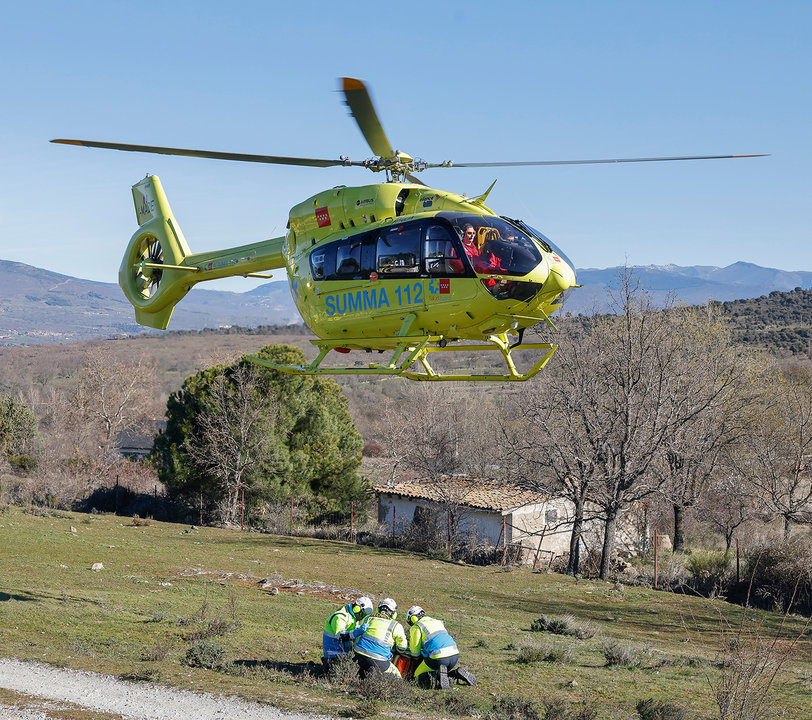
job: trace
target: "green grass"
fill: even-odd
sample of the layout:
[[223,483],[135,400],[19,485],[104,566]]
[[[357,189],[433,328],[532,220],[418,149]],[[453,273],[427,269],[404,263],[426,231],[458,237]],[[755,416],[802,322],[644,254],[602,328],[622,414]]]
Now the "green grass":
[[[395,597],[403,611],[414,603],[443,619],[460,646],[461,660],[481,681],[475,688],[458,687],[445,697],[464,696],[483,716],[501,695],[521,696],[543,706],[545,701],[565,697],[573,708],[588,701],[597,703],[599,718],[636,718],[636,702],[649,698],[686,708],[690,718],[714,718],[707,677],[715,678],[720,640],[720,614],[735,623],[742,609],[723,603],[630,587],[619,598],[610,584],[561,576],[457,565],[397,551],[321,541],[161,523],[136,526],[127,518],[60,513],[58,517],[40,517],[7,507],[0,517],[0,656],[39,661],[186,688],[229,694],[286,708],[357,716],[372,709],[380,717],[448,717],[451,710],[442,694],[408,688],[401,698],[373,698],[305,672],[308,661],[320,662],[322,622],[339,603],[358,594]],[[529,626],[541,615],[569,616],[596,629],[594,638],[569,638],[566,662],[518,662],[517,649],[540,637]],[[802,718],[809,703],[812,645],[807,634],[777,684],[771,700],[783,718]],[[646,650],[635,667],[608,666],[602,648],[612,642]],[[223,658],[209,645],[201,657],[219,659],[214,670],[186,663],[190,646],[200,642],[226,648]],[[778,632],[782,616],[759,613],[768,634]],[[786,635],[801,631],[802,620],[790,617],[783,630]],[[275,595],[257,583],[271,577],[281,590]],[[278,577],[303,583],[281,588]],[[105,564],[101,572],[89,570],[96,561]]]

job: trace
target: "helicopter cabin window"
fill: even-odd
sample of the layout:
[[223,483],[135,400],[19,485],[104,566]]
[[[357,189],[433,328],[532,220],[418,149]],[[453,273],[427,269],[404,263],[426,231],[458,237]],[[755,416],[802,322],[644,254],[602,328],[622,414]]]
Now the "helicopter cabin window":
[[377,271],[382,276],[392,276],[404,274],[417,274],[420,269],[420,251],[421,225],[401,225],[383,230],[378,237],[377,246]]
[[340,243],[336,246],[336,266],[335,279],[349,279],[360,278],[361,272],[361,255],[362,243],[360,239],[356,238],[351,239]]
[[336,245],[333,243],[313,250],[310,256],[310,260],[312,276],[314,280],[318,280],[335,279],[336,260]]
[[459,258],[450,230],[441,224],[431,224],[426,227],[425,244],[425,260],[426,272],[433,276],[446,276],[456,274],[461,274],[465,271],[463,263]]

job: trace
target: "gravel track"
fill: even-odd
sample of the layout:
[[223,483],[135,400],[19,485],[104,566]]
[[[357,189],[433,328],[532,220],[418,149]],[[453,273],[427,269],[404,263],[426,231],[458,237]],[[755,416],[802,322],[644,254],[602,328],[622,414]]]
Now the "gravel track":
[[[127,720],[229,720],[236,718],[243,720],[328,720],[322,716],[287,712],[268,706],[205,693],[196,693],[143,683],[131,683],[101,674],[57,668],[43,664],[23,662],[11,659],[0,659],[0,688],[52,701],[67,702],[90,711],[116,714]],[[14,707],[0,703],[0,717],[16,720],[42,720],[48,716],[42,711]]]

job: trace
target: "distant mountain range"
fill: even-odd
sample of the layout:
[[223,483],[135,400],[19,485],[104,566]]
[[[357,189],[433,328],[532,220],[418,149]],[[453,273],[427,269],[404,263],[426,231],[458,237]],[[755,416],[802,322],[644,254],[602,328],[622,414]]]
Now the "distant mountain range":
[[[677,302],[689,305],[705,304],[710,300],[724,301],[759,297],[773,291],[789,291],[799,287],[806,289],[812,288],[812,272],[798,271],[794,272],[762,267],[751,263],[737,262],[723,268],[708,266],[695,266],[683,267],[674,265],[633,267],[635,274],[657,303],[663,303],[671,293]],[[600,310],[607,308],[607,290],[617,286],[620,268],[603,269],[577,269],[577,280],[584,286],[573,293],[563,309],[574,314],[591,312],[594,305]]]
[[[151,331],[135,323],[133,311],[117,284],[82,280],[19,263],[0,260],[0,345],[23,345],[79,341],[99,337],[112,337]],[[812,272],[793,272],[761,267],[750,263],[738,262],[724,268],[705,266],[682,267],[673,265],[636,267],[634,271],[657,302],[661,302],[671,293],[677,301],[687,304],[702,304],[710,299],[722,301],[758,297],[775,290],[786,291],[799,287],[812,289]],[[170,326],[173,330],[213,328],[228,326],[284,325],[301,322],[286,281],[274,281],[242,293],[193,288],[175,310]],[[564,307],[565,311],[576,314],[607,309],[607,290],[617,285],[619,268],[577,270],[577,278],[583,287],[574,290]]]

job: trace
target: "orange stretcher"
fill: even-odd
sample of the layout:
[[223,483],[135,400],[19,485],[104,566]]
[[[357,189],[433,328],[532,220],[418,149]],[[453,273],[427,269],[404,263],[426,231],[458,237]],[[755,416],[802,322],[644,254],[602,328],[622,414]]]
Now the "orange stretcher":
[[393,663],[397,668],[404,680],[409,680],[413,679],[413,674],[419,663],[419,659],[414,658],[397,653],[393,653]]

